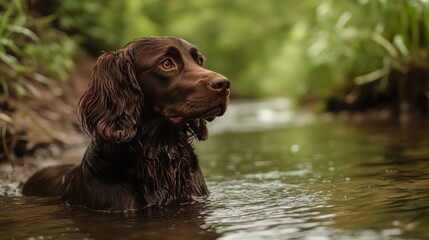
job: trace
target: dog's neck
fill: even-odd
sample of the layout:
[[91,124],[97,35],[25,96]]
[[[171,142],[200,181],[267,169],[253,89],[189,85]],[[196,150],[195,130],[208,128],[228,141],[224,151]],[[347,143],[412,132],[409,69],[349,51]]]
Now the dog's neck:
[[167,159],[173,160],[183,155],[183,151],[192,151],[191,143],[193,139],[192,135],[187,124],[179,125],[172,125],[165,119],[154,118],[146,120],[145,124],[140,129],[137,136],[131,142],[123,143],[114,143],[103,139],[95,138],[92,141],[86,154],[95,154],[98,157],[92,158],[85,158],[94,161],[101,161],[97,163],[89,162],[87,163],[97,174],[104,175],[108,175],[114,171],[118,171],[132,169],[138,161],[153,161],[160,159],[164,161]]
[[[157,119],[153,121],[149,121],[142,127],[138,137],[131,142],[127,143],[115,143],[94,139],[91,144],[87,154],[95,154],[97,157],[84,157],[89,160],[84,163],[84,169],[87,168],[95,175],[102,178],[116,179],[119,181],[124,181],[133,182],[139,186],[138,189],[142,198],[146,205],[156,205],[167,204],[179,200],[190,200],[208,195],[208,191],[198,164],[197,158],[192,149],[191,142],[193,138],[187,123],[178,126],[170,124],[167,120],[163,121]],[[193,199],[182,199],[184,195]]]
[[[143,185],[139,188],[146,204],[151,205],[160,205],[182,200],[188,201],[200,197],[208,196],[208,191],[191,144],[194,136],[187,123],[179,125],[173,125],[166,120],[160,122],[159,119],[153,122],[147,122],[143,128],[138,141],[142,153],[138,162],[138,182]],[[182,199],[185,195],[187,199]]]
[[137,138],[137,141],[141,143],[143,149],[148,149],[148,150],[161,147],[161,148],[176,147],[174,146],[184,147],[192,142],[191,134],[188,126],[186,123],[179,125],[174,125],[169,122],[165,119],[160,120],[150,120],[145,123],[141,128],[141,132]]

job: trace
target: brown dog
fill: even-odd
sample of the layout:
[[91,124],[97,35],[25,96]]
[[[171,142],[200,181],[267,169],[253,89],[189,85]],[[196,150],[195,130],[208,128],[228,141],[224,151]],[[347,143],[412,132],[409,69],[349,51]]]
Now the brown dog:
[[84,129],[91,137],[91,142],[79,166],[65,165],[45,168],[34,175],[24,184],[23,195],[60,196],[63,201],[71,205],[84,207],[95,210],[112,211],[136,210],[146,206],[169,204],[175,202],[189,201],[209,194],[191,143],[194,137],[204,141],[207,137],[206,122],[224,114],[226,109],[230,92],[230,82],[222,75],[204,68],[204,58],[196,47],[181,39],[173,37],[147,37],[134,40],[118,51],[108,52],[100,56],[93,71],[90,84],[80,100],[78,114]]

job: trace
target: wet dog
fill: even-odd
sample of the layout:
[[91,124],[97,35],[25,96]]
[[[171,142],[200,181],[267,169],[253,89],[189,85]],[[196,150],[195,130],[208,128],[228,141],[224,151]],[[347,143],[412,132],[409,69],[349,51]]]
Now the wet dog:
[[230,93],[230,81],[222,75],[204,68],[204,58],[197,48],[184,40],[173,37],[147,37],[134,40],[119,50],[105,53],[99,57],[93,71],[90,82],[79,103],[78,116],[84,129],[91,137],[91,142],[80,165],[64,165],[45,168],[34,174],[23,186],[23,195],[58,196],[67,204],[105,211],[122,211],[137,210],[146,206],[171,204],[177,202],[191,201],[197,198],[206,197],[209,193],[195,154],[191,145],[193,139],[205,140],[208,136],[206,123],[225,113]]

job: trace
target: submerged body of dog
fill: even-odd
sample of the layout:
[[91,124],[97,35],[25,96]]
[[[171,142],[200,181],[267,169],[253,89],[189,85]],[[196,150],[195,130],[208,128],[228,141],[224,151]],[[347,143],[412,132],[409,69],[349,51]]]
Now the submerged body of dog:
[[204,59],[195,47],[183,40],[172,37],[148,37],[132,41],[120,50],[103,54],[98,60],[93,72],[90,83],[79,104],[79,117],[85,130],[93,138],[80,165],[65,165],[46,168],[33,175],[24,185],[23,195],[60,196],[62,200],[71,205],[106,211],[119,211],[136,210],[146,206],[167,204],[186,201],[206,196],[210,193],[207,188],[191,144],[194,137],[204,141],[207,137],[206,121],[210,121],[225,112],[230,91],[229,82],[223,75],[203,68]]

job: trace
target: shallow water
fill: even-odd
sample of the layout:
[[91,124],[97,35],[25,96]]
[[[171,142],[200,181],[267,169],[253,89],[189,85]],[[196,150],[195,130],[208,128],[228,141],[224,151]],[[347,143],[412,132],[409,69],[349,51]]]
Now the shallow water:
[[205,202],[146,209],[137,213],[115,214],[97,213],[64,205],[54,198],[19,197],[19,183],[31,173],[33,169],[17,166],[14,171],[4,163],[0,169],[3,179],[0,183],[0,239],[231,239],[429,239],[429,120],[415,120],[405,123],[393,121],[347,121],[325,116],[318,117],[292,111],[287,100],[276,99],[264,101],[239,103],[232,104],[228,114],[211,125],[211,136],[208,141],[197,144],[196,148],[211,195]]

